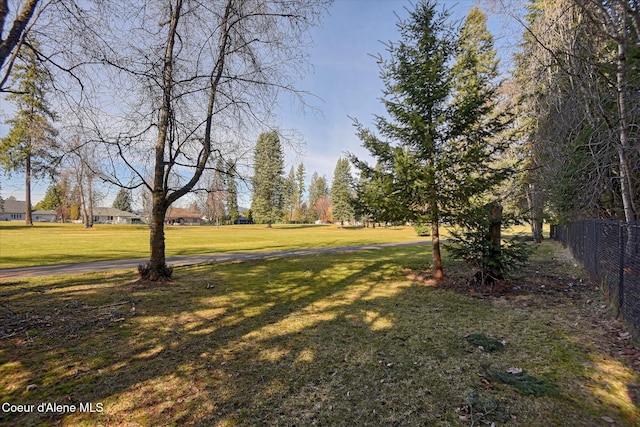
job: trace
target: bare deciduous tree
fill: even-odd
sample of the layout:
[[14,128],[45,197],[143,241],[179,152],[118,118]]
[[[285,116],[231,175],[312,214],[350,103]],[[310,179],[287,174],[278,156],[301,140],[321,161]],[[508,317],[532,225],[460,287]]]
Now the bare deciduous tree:
[[[303,100],[303,95],[294,88],[295,79],[304,72],[307,29],[318,22],[330,0],[223,0],[204,2],[192,0],[90,3],[82,13],[88,28],[93,25],[102,29],[84,42],[83,51],[93,57],[94,65],[86,65],[83,72],[104,76],[104,81],[92,81],[93,88],[85,88],[84,98],[101,108],[93,110],[96,139],[103,147],[106,163],[104,179],[124,187],[145,186],[152,196],[150,226],[150,261],[142,273],[145,279],[161,280],[171,276],[165,260],[164,219],[168,207],[195,188],[214,152],[220,158],[237,157],[238,144],[255,136],[255,129],[268,127],[279,92],[287,91]],[[153,178],[146,179],[150,170]]]
[[[640,215],[638,193],[640,176],[633,166],[639,161],[638,128],[640,121],[639,74],[630,58],[637,56],[638,5],[635,0],[537,0],[530,3],[528,19],[511,14],[523,27],[525,40],[516,59],[518,81],[520,85],[524,122],[523,129],[530,157],[525,180],[529,186],[534,185],[550,202],[555,212],[565,219],[587,216],[612,217],[634,222]],[[506,8],[508,0],[494,0]]]
[[[595,24],[595,28],[599,29],[615,43],[617,47],[615,58],[615,78],[612,83],[615,90],[615,98],[617,106],[617,116],[613,126],[609,126],[618,133],[614,146],[618,157],[620,178],[619,182],[625,221],[629,222],[636,221],[638,214],[638,208],[635,204],[637,190],[632,176],[633,172],[631,157],[633,148],[631,138],[631,129],[633,125],[631,92],[632,88],[632,73],[637,74],[637,70],[631,70],[629,59],[631,44],[630,35],[631,29],[629,23],[630,19],[629,12],[634,10],[631,6],[633,2],[626,2],[619,0],[612,3],[605,0],[578,0],[584,14]],[[637,4],[635,4],[635,19],[637,25]]]
[[92,228],[94,224],[94,206],[96,199],[96,194],[94,181],[99,174],[97,171],[94,159],[96,158],[95,146],[81,143],[77,136],[72,138],[70,145],[67,149],[70,154],[68,160],[73,171],[80,200],[80,214],[85,228]]

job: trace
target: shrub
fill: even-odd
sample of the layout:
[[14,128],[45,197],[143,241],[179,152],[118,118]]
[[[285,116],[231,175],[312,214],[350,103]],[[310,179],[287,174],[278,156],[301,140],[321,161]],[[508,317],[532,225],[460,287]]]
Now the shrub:
[[430,236],[430,224],[420,223],[416,223],[413,227],[417,235],[423,237]]
[[[484,207],[469,210],[456,222],[462,227],[462,231],[451,230],[452,236],[445,245],[454,258],[465,261],[471,267],[477,269],[476,277],[481,284],[490,283],[503,279],[505,274],[513,271],[525,265],[534,248],[522,237],[515,237],[495,245],[491,239],[491,228],[496,226],[500,227],[504,224],[502,217],[490,219],[489,206]],[[512,223],[513,219],[507,219],[506,223]]]

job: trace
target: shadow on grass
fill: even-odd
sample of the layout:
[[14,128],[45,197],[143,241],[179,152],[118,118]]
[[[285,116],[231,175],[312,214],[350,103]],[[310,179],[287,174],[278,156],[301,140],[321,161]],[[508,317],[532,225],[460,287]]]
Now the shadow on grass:
[[333,225],[327,224],[281,224],[279,225],[275,225],[274,224],[273,229],[295,229],[324,228],[328,228],[332,226]]
[[0,221],[0,231],[7,230],[31,230],[35,227],[46,227],[52,229],[59,229],[65,227],[62,224],[58,225],[55,223],[44,223],[34,222],[34,225],[30,225],[22,224],[20,225],[13,222],[4,221]]
[[[0,320],[5,330],[0,345],[0,401],[21,404],[45,402],[102,404],[103,412],[47,413],[0,413],[0,424],[17,425],[64,422],[68,424],[141,425],[432,425],[440,423],[460,424],[459,411],[468,388],[484,389],[477,375],[482,354],[468,345],[461,336],[479,329],[517,343],[520,331],[542,329],[542,336],[554,330],[554,324],[545,330],[527,311],[514,313],[433,287],[418,285],[404,278],[406,267],[422,263],[424,249],[409,247],[389,250],[247,262],[177,269],[175,282],[162,285],[134,282],[132,277],[107,274],[38,280],[8,286],[0,308]],[[520,424],[555,423],[570,418],[587,425],[602,413],[612,416],[605,404],[592,409],[582,407],[579,399],[524,398],[507,389],[500,390],[501,416],[509,417],[516,411]],[[492,357],[495,364],[527,364],[528,371],[544,370],[554,359],[544,355],[576,356],[582,350],[562,336],[553,336],[545,341],[545,351],[531,362],[531,352],[506,351]],[[566,377],[585,375],[577,368]]]
[[103,251],[101,255],[101,259],[96,259],[96,256],[91,254],[86,255],[78,254],[74,254],[72,258],[67,254],[59,254],[51,253],[38,255],[37,261],[31,260],[27,260],[22,256],[10,256],[2,255],[2,265],[10,267],[0,267],[0,272],[3,270],[9,270],[15,268],[23,268],[75,264],[89,262],[95,262],[112,260],[136,258],[139,254],[120,251],[114,249],[110,251]]

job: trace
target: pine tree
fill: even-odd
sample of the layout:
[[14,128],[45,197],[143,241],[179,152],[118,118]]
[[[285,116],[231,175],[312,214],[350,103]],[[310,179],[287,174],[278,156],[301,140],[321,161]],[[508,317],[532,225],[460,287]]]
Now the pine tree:
[[294,222],[295,196],[295,173],[293,165],[284,181],[284,188],[283,221],[286,223]]
[[42,200],[36,204],[34,210],[55,210],[59,221],[64,222],[65,218],[74,219],[71,214],[71,208],[76,197],[71,187],[70,177],[68,173],[64,172],[57,177],[57,182],[53,183],[48,187]]
[[345,158],[340,158],[337,162],[330,191],[332,206],[332,214],[333,220],[340,221],[342,227],[345,221],[350,221],[354,215],[353,198],[354,192],[349,160]]
[[[477,8],[473,8],[466,18],[460,32],[457,53],[451,73],[453,97],[449,122],[450,132],[445,170],[448,175],[446,182],[453,183],[455,187],[449,189],[450,216],[466,217],[465,208],[472,205],[483,194],[503,181],[513,172],[511,168],[498,164],[499,157],[508,147],[510,142],[504,131],[510,123],[510,116],[499,107],[497,93],[499,75],[497,53],[494,48],[493,37],[487,28],[487,17]],[[464,186],[458,183],[462,178]]]
[[497,65],[490,35],[483,28],[484,18],[477,9],[472,12],[457,40],[448,22],[448,12],[436,12],[437,3],[430,1],[420,1],[407,19],[399,23],[401,42],[388,44],[389,60],[380,59],[382,77],[385,87],[383,102],[389,117],[378,116],[375,123],[380,137],[356,122],[359,136],[378,164],[371,166],[351,155],[351,159],[366,180],[377,182],[385,189],[384,206],[394,207],[386,213],[388,218],[431,224],[432,252],[434,278],[439,279],[444,276],[440,249],[439,230],[442,220],[455,223],[459,210],[468,205],[475,196],[486,191],[499,180],[492,157],[500,150],[491,144],[492,135],[506,125],[506,120],[496,113],[494,80],[497,76]]
[[253,197],[251,209],[254,222],[266,224],[269,228],[273,223],[282,219],[284,199],[284,157],[277,131],[259,134],[254,153]]
[[130,212],[132,211],[132,206],[133,202],[130,190],[124,189],[126,188],[121,188],[117,194],[112,205],[113,208],[121,210],[121,211]]
[[[452,116],[450,121],[451,137],[450,144],[452,148],[447,154],[448,167],[444,170],[449,176],[446,182],[455,183],[448,192],[449,218],[463,230],[454,232],[450,247],[454,256],[478,267],[482,284],[488,277],[492,280],[502,278],[504,272],[512,266],[508,263],[526,259],[525,251],[520,251],[520,246],[507,245],[503,251],[500,235],[500,230],[503,220],[501,200],[490,192],[514,172],[512,168],[499,163],[498,156],[506,150],[509,141],[504,132],[510,121],[508,115],[498,107],[497,97],[498,62],[492,36],[486,27],[487,18],[478,8],[473,8],[467,16],[461,29],[455,63],[451,71],[453,84]],[[523,255],[512,257],[511,252],[516,255]]]
[[34,208],[36,210],[54,210],[62,205],[62,196],[61,191],[58,184],[52,184],[47,187],[45,194],[42,200],[37,203]]
[[52,153],[55,146],[55,138],[58,134],[51,122],[56,118],[45,97],[50,78],[46,71],[40,66],[36,53],[30,48],[26,46],[20,55],[20,62],[16,64],[15,69],[12,75],[17,87],[17,92],[7,95],[7,99],[13,102],[16,107],[16,115],[6,123],[11,126],[9,134],[0,140],[0,164],[7,172],[25,172],[25,221],[27,225],[32,225],[31,207],[31,180],[33,176],[40,175],[53,168]]
[[351,155],[351,159],[364,177],[370,179],[378,177],[392,184],[388,194],[389,201],[393,206],[405,207],[399,219],[431,224],[433,273],[436,279],[443,278],[443,271],[439,237],[439,227],[442,217],[443,204],[446,200],[441,179],[444,164],[443,160],[449,136],[448,121],[450,110],[448,103],[451,97],[452,85],[449,66],[455,52],[455,39],[451,28],[447,25],[448,13],[436,13],[436,3],[420,1],[407,19],[398,23],[401,39],[400,43],[388,45],[390,60],[380,58],[381,76],[385,86],[383,102],[389,117],[377,116],[375,124],[383,140],[356,122],[358,134],[364,145],[377,160],[377,169]]
[[305,182],[304,184],[305,176],[305,170],[304,166],[301,162],[296,169],[294,183],[293,194],[292,198],[293,208],[293,214],[292,219],[294,223],[299,223],[305,221],[306,211],[306,207],[304,206],[304,202]]

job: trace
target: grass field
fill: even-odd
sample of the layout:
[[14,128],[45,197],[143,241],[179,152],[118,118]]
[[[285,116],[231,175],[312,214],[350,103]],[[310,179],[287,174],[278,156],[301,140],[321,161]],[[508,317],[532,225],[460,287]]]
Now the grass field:
[[[581,274],[555,244],[547,242],[517,283],[520,291],[507,297],[461,294],[457,275],[467,274],[462,266],[445,259],[450,278],[437,286],[424,275],[428,249],[417,247],[177,268],[174,282],[161,285],[136,282],[133,274],[111,273],[0,282],[0,401],[18,405],[56,402],[68,405],[62,413],[0,412],[1,425],[130,426],[182,425],[223,426],[352,426],[356,425],[473,426],[485,425],[556,426],[638,425],[640,414],[633,392],[640,378],[604,346],[606,318],[595,286],[585,283]],[[538,392],[530,393],[499,379],[520,368],[537,380]],[[504,349],[489,353],[468,342],[467,334],[482,334],[506,342]],[[88,402],[101,412],[86,412]]]
[[[0,268],[61,264],[105,260],[143,258],[149,256],[149,230],[147,226],[124,225],[96,225],[91,229],[86,229],[80,224],[57,224],[37,223],[32,228],[16,223],[0,223]],[[262,225],[244,225],[219,227],[209,226],[196,227],[182,226],[168,226],[165,230],[167,256],[231,252],[258,251],[380,243],[401,242],[419,240],[412,227],[366,228],[341,228],[331,225],[303,225],[275,226],[269,229]]]

